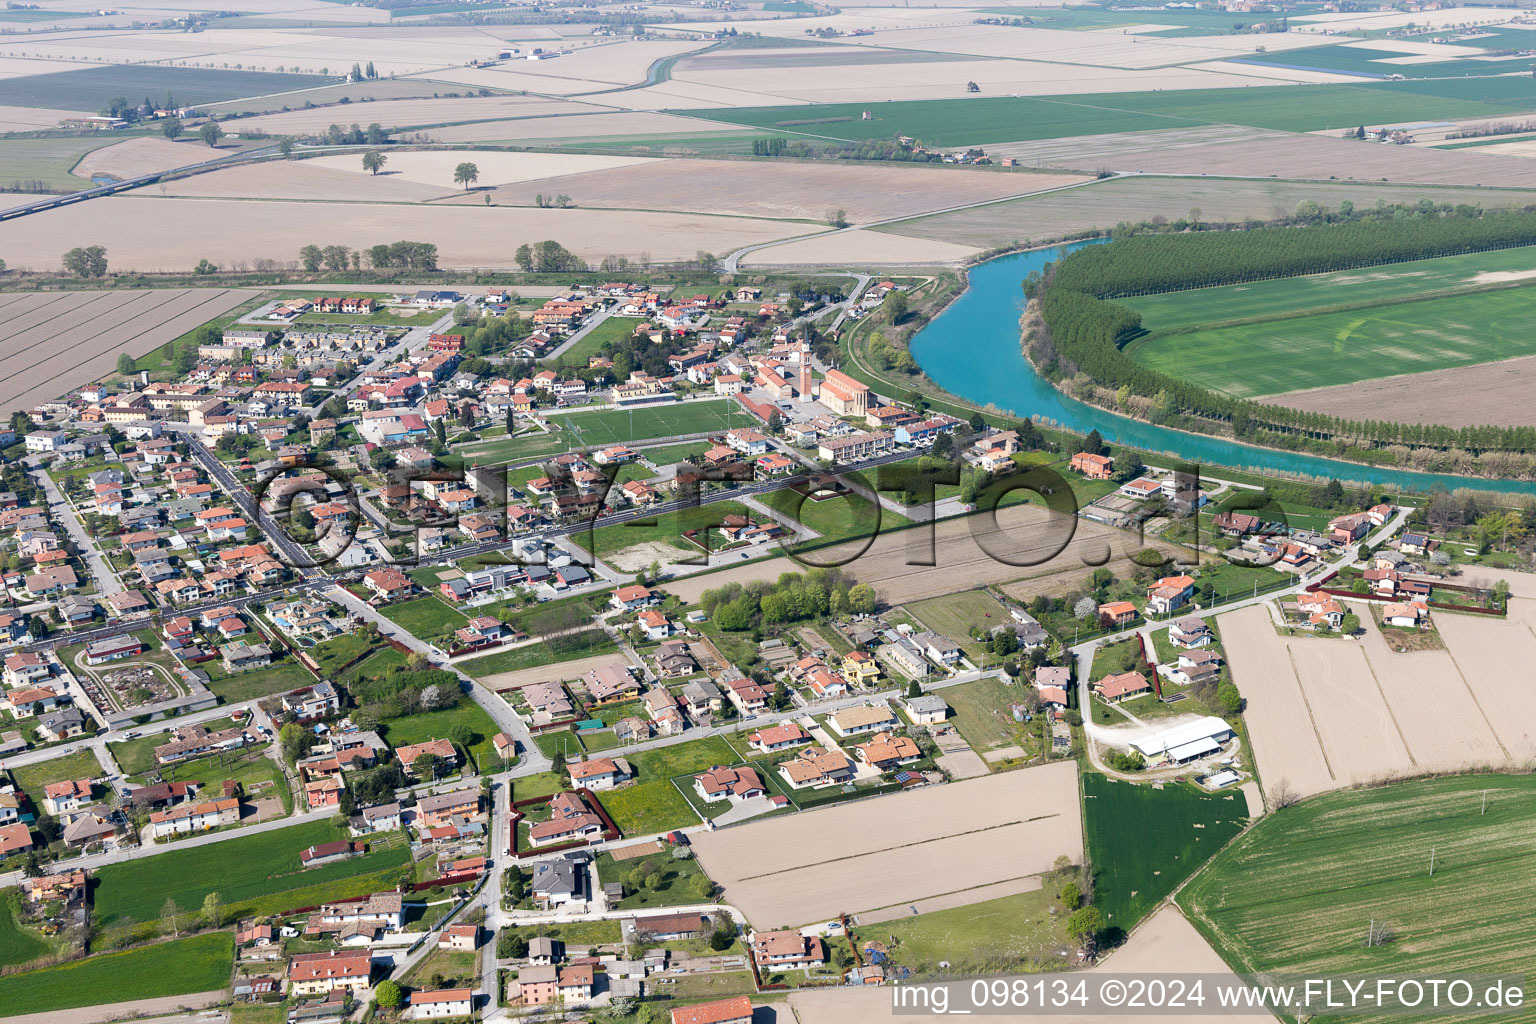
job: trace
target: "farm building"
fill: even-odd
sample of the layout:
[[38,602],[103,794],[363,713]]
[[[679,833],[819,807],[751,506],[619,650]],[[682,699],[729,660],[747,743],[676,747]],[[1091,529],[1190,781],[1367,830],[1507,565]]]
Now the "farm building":
[[1232,738],[1233,731],[1226,721],[1213,716],[1206,717],[1161,731],[1145,738],[1132,741],[1131,746],[1150,759],[1165,758],[1170,761],[1181,763],[1218,751],[1221,745]]

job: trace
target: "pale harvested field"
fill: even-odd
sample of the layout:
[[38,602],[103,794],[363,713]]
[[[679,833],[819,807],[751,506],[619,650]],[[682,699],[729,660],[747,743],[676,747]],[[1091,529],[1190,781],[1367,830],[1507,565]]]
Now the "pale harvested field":
[[[1342,787],[1346,783],[1331,771],[1313,719],[1326,713],[1327,708],[1310,708],[1290,662],[1285,642],[1275,633],[1268,611],[1261,606],[1253,606],[1219,616],[1217,620],[1234,680],[1246,700],[1245,717],[1252,754],[1262,774],[1266,796],[1271,802],[1282,783],[1300,797]],[[1344,642],[1318,639],[1320,643]]]
[[387,171],[375,176],[362,171],[360,154],[347,159],[357,164],[356,170],[326,166],[315,160],[279,161],[245,164],[145,186],[138,192],[142,195],[243,200],[291,200],[371,203],[390,202],[421,202],[451,193],[457,186],[424,184]]
[[[725,213],[730,215],[823,220],[828,209],[844,209],[851,222],[859,223],[1033,192],[1091,179],[1079,175],[995,172],[979,169],[869,164],[760,162],[683,159],[656,161],[596,157],[550,156],[549,160],[609,160],[613,167],[536,180],[531,174],[519,184],[495,190],[495,201],[532,204],[536,192],[570,194],[581,207],[639,208]],[[494,181],[482,167],[482,181]]]
[[345,98],[353,102],[437,97],[444,93],[465,91],[438,78],[399,78],[340,84],[283,92],[263,97],[253,97],[201,105],[200,109],[213,113],[276,112],[285,107],[302,106],[306,103],[335,104]]
[[[1314,723],[1335,776],[1346,782],[1362,782],[1385,776],[1412,774],[1415,765],[1383,693],[1383,685],[1396,679],[1378,678],[1361,644],[1328,639],[1314,639],[1309,642],[1290,640],[1285,642],[1287,658],[1305,696],[1307,705],[1315,711]],[[1369,613],[1359,607],[1364,621]]]
[[628,40],[585,47],[565,56],[536,62],[523,59],[505,61],[492,67],[446,71],[436,75],[444,80],[494,88],[525,89],[531,87],[526,82],[532,79],[542,92],[565,94],[575,91],[591,91],[646,82],[650,66],[657,61],[706,47],[708,42],[685,40]]
[[[1493,145],[1477,147],[1479,152],[1523,158],[1529,159],[1536,156],[1536,140],[1530,139],[1523,139]],[[1510,118],[1506,120],[1519,123],[1526,122],[1525,118]]]
[[[30,107],[0,105],[0,133],[23,132],[55,128],[63,118],[85,116],[92,112]],[[0,83],[0,98],[4,98],[4,86]]]
[[612,137],[682,136],[739,132],[743,130],[730,125],[667,114],[624,111],[620,112],[489,121],[409,132],[402,135],[403,140],[448,143],[499,141],[517,142],[533,140],[598,139]]
[[767,92],[690,82],[673,79],[648,87],[604,94],[593,98],[625,109],[638,110],[650,110],[661,108],[676,110],[717,108],[724,106],[771,106],[793,102],[793,98]]
[[758,929],[788,926],[994,884],[1047,871],[1061,854],[1082,861],[1082,829],[1075,763],[1066,762],[805,812],[791,817],[695,835],[694,847],[707,874],[725,887],[724,901],[738,906]]
[[876,230],[855,229],[836,232],[782,244],[756,251],[742,258],[741,266],[840,265],[847,264],[878,265],[940,264],[960,262],[976,253],[978,248],[940,241],[883,233]]
[[[41,60],[12,56],[0,56],[0,81],[6,78],[63,72],[91,66],[85,63],[53,60]],[[7,45],[8,52],[14,47]]]
[[[592,264],[612,254],[636,258],[647,252],[658,262],[693,258],[700,249],[719,253],[794,233],[794,225],[744,218],[634,212],[421,206],[353,203],[292,203],[115,196],[23,218],[6,225],[8,259],[12,266],[30,269],[58,267],[63,251],[85,243],[105,245],[115,270],[186,270],[205,257],[220,265],[259,258],[292,260],[305,244],[342,244],[357,248],[406,238],[438,244],[440,265],[447,267],[507,268],[513,266],[513,252],[520,242],[555,238]],[[166,231],[167,224],[199,224],[199,231]]]
[[1536,678],[1531,671],[1536,662],[1536,603],[1528,598],[1511,598],[1507,621],[1468,615],[1440,614],[1436,624],[1462,677],[1483,708],[1490,709],[1489,720],[1496,736],[1517,764],[1529,764],[1536,759]]
[[384,100],[366,104],[324,107],[263,115],[238,121],[239,128],[275,134],[324,133],[332,123],[347,126],[356,122],[364,127],[376,122],[388,130],[453,122],[539,116],[587,112],[594,109],[588,105],[535,97],[491,96],[456,98]]
[[[492,675],[479,680],[480,684],[496,691],[519,688],[535,683],[553,680],[572,680],[580,677],[590,670],[611,665],[627,665],[628,661],[622,654],[614,653],[548,665]],[[472,659],[463,659],[455,663],[462,665],[463,661]]]
[[1454,427],[1494,424],[1505,426],[1536,426],[1536,403],[1530,402],[1532,373],[1536,373],[1536,355],[1500,361],[1277,394],[1256,399],[1265,403],[1360,419],[1391,419],[1401,422],[1448,425]]
[[[1191,973],[1225,976],[1236,981],[1229,967],[1173,904],[1162,906],[1131,933],[1126,942],[1083,973],[1088,976],[1099,974],[1157,976]],[[792,990],[788,1002],[798,1024],[890,1024],[894,1020],[891,989],[869,986]],[[989,1014],[988,1019],[1003,1024],[1102,1024],[1105,1017],[1061,1012]],[[1223,1013],[1208,1008],[1203,1014],[1160,1012],[1156,1019],[1169,1024],[1242,1024],[1262,1018],[1236,1013]]]
[[0,411],[6,416],[15,411],[26,410],[112,372],[121,351],[138,357],[256,296],[258,291],[231,289],[188,289],[97,292],[14,293],[0,296]]
[[1310,14],[1292,19],[1292,33],[1299,28],[1307,30],[1331,29],[1336,32],[1345,32],[1353,30],[1375,31],[1403,27],[1412,24],[1422,31],[1440,28],[1479,25],[1503,25],[1511,20],[1509,13],[1485,8],[1457,6],[1436,11],[1425,11],[1412,14],[1397,11],[1375,12]]
[[[473,162],[480,171],[476,191],[483,192],[489,186],[528,182],[540,182],[539,191],[564,192],[572,179],[652,163],[648,158],[575,154],[478,152],[463,150],[390,152],[382,175],[437,187],[437,192],[465,191],[453,181],[455,169],[462,162]],[[344,156],[318,157],[304,162],[309,165],[369,176],[362,168],[360,154],[349,154]],[[484,203],[479,195],[470,195],[474,202]],[[749,211],[739,211],[746,216],[760,215]],[[642,205],[631,201],[630,206]]]
[[[1536,202],[1536,191],[1494,192],[1465,189],[1431,189],[1377,182],[1343,183],[1306,183],[1254,180],[1211,180],[1132,176],[1102,180],[1079,188],[980,208],[913,219],[871,230],[987,249],[1027,240],[1041,241],[1096,227],[1111,228],[1120,221],[1137,222],[1161,215],[1171,220],[1187,216],[1196,207],[1205,221],[1240,222],[1249,217],[1266,218],[1291,215],[1300,201],[1310,199],[1334,209],[1346,198],[1362,209],[1380,198],[1390,201],[1414,201],[1426,195],[1449,202],[1481,202],[1485,207],[1504,202],[1514,205]],[[1102,162],[1097,157],[1082,160],[1093,171]]]
[[124,179],[162,171],[215,158],[219,155],[194,137],[184,142],[172,142],[163,138],[141,137],[96,149],[85,155],[73,170],[76,175],[87,178],[97,174],[108,174]]
[[[1303,637],[1281,638],[1273,629],[1266,609],[1256,606],[1221,616],[1219,620],[1234,679],[1247,701],[1245,717],[1266,793],[1272,800],[1282,782],[1300,795],[1409,775],[1510,764],[1512,750],[1497,736],[1491,722],[1510,713],[1508,681],[1479,679],[1475,685],[1448,651],[1394,652],[1387,645],[1364,603],[1350,602],[1349,608],[1359,614],[1366,633],[1357,641]],[[1478,619],[1471,632],[1512,636],[1518,625]],[[1456,617],[1442,612],[1434,617],[1439,624]],[[1453,635],[1464,625],[1459,620],[1451,625]],[[1528,632],[1523,642],[1536,643]]]

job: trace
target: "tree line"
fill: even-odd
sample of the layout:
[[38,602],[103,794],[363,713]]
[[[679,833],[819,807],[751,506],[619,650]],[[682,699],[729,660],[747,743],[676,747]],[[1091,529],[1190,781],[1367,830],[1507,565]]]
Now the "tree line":
[[1324,272],[1424,258],[1536,244],[1536,211],[1483,213],[1418,207],[1405,217],[1181,235],[1139,235],[1076,251],[1024,280],[1024,291],[1034,301],[1025,319],[1025,351],[1043,375],[1059,383],[1086,375],[1090,387],[1074,386],[1077,396],[1137,413],[1149,421],[1201,432],[1229,431],[1238,438],[1272,446],[1443,471],[1522,476],[1536,468],[1532,459],[1508,460],[1508,454],[1536,454],[1536,428],[1492,425],[1461,427],[1348,418],[1229,397],[1194,382],[1150,369],[1122,351],[1124,345],[1144,332],[1140,313],[1111,300],[1118,297]]
[[314,273],[323,269],[335,271],[360,270],[364,264],[375,269],[403,269],[421,271],[438,271],[438,250],[436,244],[402,240],[392,243],[383,243],[355,250],[343,245],[318,246],[314,244],[306,245],[299,250],[299,259],[306,271]]

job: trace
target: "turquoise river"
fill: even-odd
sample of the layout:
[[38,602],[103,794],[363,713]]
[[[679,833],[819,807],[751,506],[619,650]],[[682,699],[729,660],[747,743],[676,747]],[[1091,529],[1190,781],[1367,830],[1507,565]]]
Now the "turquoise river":
[[1536,481],[1510,481],[1374,467],[1301,453],[1263,448],[1226,439],[1185,432],[1116,415],[1073,399],[1040,378],[1021,352],[1019,322],[1024,303],[1022,278],[1077,246],[1028,251],[996,258],[970,269],[968,289],[911,339],[911,353],[928,376],[946,390],[980,406],[992,405],[1011,414],[1052,421],[1057,425],[1083,434],[1096,427],[1106,440],[1207,465],[1382,485],[1393,488],[1428,492],[1434,485],[1536,495]]

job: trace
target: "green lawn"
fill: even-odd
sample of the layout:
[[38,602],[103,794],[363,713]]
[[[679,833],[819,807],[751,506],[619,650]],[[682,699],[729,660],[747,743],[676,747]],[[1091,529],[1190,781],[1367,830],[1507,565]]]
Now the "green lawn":
[[0,1000],[9,1015],[54,1012],[106,1002],[127,1003],[135,1000],[208,991],[227,987],[233,963],[233,942],[230,932],[211,932],[118,953],[101,954],[58,966],[0,977]]
[[619,943],[622,939],[621,923],[617,919],[545,924],[513,929],[527,939],[542,936],[557,939],[569,946],[582,950],[594,945]]
[[993,676],[946,688],[939,692],[951,709],[950,723],[975,750],[982,752],[1015,743],[1024,726],[1013,721],[1007,705],[1020,699],[1017,683],[1014,687],[1006,686]]
[[855,493],[818,501],[812,500],[789,488],[781,488],[758,496],[763,504],[800,523],[819,534],[824,539],[836,541],[867,538],[883,530],[894,529],[911,523],[907,517],[882,507],[877,510],[873,503]]
[[457,664],[458,668],[474,679],[483,679],[496,674],[580,659],[618,650],[612,640],[601,628],[594,628],[559,637],[554,648],[548,642],[538,642],[475,658]]
[[700,819],[687,800],[668,779],[656,779],[598,793],[598,799],[625,836],[644,835],[692,826],[700,823]]
[[518,801],[543,796],[551,796],[568,788],[569,780],[563,773],[546,772],[533,775],[519,777],[514,780],[512,798]]
[[716,765],[728,765],[739,762],[740,758],[723,736],[712,736],[706,738],[634,753],[627,756],[641,780],[657,778],[670,778],[677,775],[698,773]]
[[27,963],[53,951],[53,947],[38,934],[30,929],[22,927],[18,920],[21,904],[21,890],[16,888],[0,890],[0,966],[9,966]]
[[271,666],[234,673],[224,673],[218,662],[211,662],[202,667],[210,674],[209,689],[230,704],[296,689],[313,684],[316,680],[307,668],[290,655],[285,655]]
[[319,644],[305,652],[319,665],[321,675],[331,679],[340,668],[370,649],[372,645],[368,638],[360,633],[346,633]]
[[474,442],[454,450],[454,454],[462,455],[471,466],[497,465],[534,458],[559,454],[570,448],[573,442],[566,434],[559,432],[552,433],[535,432],[510,438],[502,437],[484,442]]
[[[279,765],[266,755],[268,745],[263,744],[223,755],[217,755],[160,767],[159,773],[165,781],[199,781],[208,794],[216,793],[226,778],[241,783],[246,793],[256,800],[276,796],[282,801],[286,814],[292,811],[293,796],[287,780]],[[266,788],[257,789],[262,783],[271,783]]]
[[642,888],[637,890],[625,883],[626,895],[619,905],[621,909],[630,909],[695,904],[705,900],[692,887],[698,877],[705,874],[695,858],[673,858],[668,850],[654,856],[621,862],[615,861],[609,853],[600,854],[597,861],[598,876],[603,882],[621,881],[638,867],[644,867],[646,875],[655,872],[661,881],[654,889]]
[[632,409],[582,412],[550,417],[551,421],[562,425],[573,443],[595,447],[632,441],[725,430],[752,425],[758,422],[742,410],[737,402],[728,399],[682,402],[662,406]]
[[[584,529],[571,535],[573,540],[599,557],[605,557],[635,546],[652,543],[666,544],[703,559],[705,551],[682,538],[683,533],[690,530],[702,530],[718,525],[727,515],[747,515],[759,520],[764,517],[735,500],[721,500],[660,514],[651,518],[633,520],[588,531]],[[717,531],[709,530],[710,550],[719,550],[724,544]]]
[[434,596],[429,595],[401,602],[384,605],[379,609],[383,615],[418,638],[426,640],[437,639],[465,625],[468,620],[464,615]]
[[[858,939],[890,943],[894,936],[893,960],[917,974],[998,974],[1049,969],[1054,964],[1055,953],[1072,945],[1065,928],[1066,915],[1059,902],[1059,891],[1068,879],[1047,878],[1041,889],[974,904],[865,926],[854,931]],[[940,961],[948,961],[949,967],[939,968]]]
[[982,645],[970,638],[970,628],[978,627],[988,630],[1012,622],[1007,609],[985,589],[975,589],[906,604],[906,609],[933,630],[948,637],[963,647],[969,656],[976,660],[982,652]]
[[701,455],[712,446],[706,440],[675,445],[668,445],[642,449],[641,454],[648,461],[657,466],[666,466],[686,461],[690,456]]
[[1107,925],[1128,932],[1170,892],[1242,829],[1249,819],[1244,795],[1234,789],[1210,794],[1186,784],[1168,783],[1160,790],[1145,785],[1111,780],[1093,771],[1083,774],[1085,850],[1094,872],[1095,901]]
[[499,730],[495,722],[481,706],[467,696],[455,707],[445,710],[422,712],[401,718],[386,720],[380,723],[383,736],[392,747],[418,743],[435,738],[447,738],[451,729],[459,723],[468,724],[475,737],[470,746],[471,767],[476,760],[479,765],[489,768],[500,762],[491,740]]
[[[1235,970],[1380,974],[1531,973],[1536,970],[1536,919],[1528,912],[1536,892],[1530,865],[1536,831],[1536,776],[1480,774],[1418,781],[1324,794],[1272,813],[1215,858],[1181,891],[1180,904]],[[1372,947],[1365,944],[1370,921],[1391,930],[1391,940]]]
[[567,365],[585,367],[589,359],[600,351],[604,344],[621,341],[628,336],[645,321],[634,317],[611,316],[593,328],[561,356]]
[[103,777],[104,773],[100,763],[88,747],[66,755],[13,768],[11,773],[18,787],[26,793],[38,811],[42,811],[43,790],[48,785],[56,782]]
[[[106,865],[96,871],[95,919],[101,926],[158,919],[167,898],[174,899],[181,911],[197,910],[209,892],[220,892],[228,916],[256,907],[284,910],[350,895],[361,895],[391,885],[369,874],[394,873],[409,863],[409,851],[399,843],[384,849],[377,844],[364,856],[330,864],[303,872],[298,854],[306,848],[347,836],[327,819],[195,847],[171,848],[152,857]],[[367,885],[348,884],[359,876],[369,876],[360,880]],[[230,872],[232,863],[241,866],[237,875]],[[317,889],[327,894],[315,899]],[[265,899],[282,894],[283,900]]]
[[391,647],[386,647],[349,669],[339,677],[338,681],[344,684],[357,680],[371,680],[381,678],[394,669],[404,667],[407,662],[406,655]]
[[1536,336],[1526,328],[1536,309],[1536,288],[1518,287],[1479,292],[1474,298],[1459,296],[1391,303],[1323,313],[1301,313],[1294,316],[1149,336],[1130,348],[1136,359],[1153,370],[1187,378],[1236,397],[1256,397],[1294,390],[1461,366],[1536,354]]

